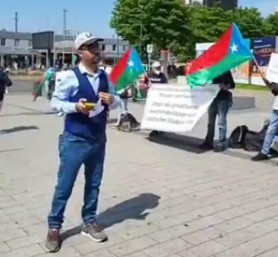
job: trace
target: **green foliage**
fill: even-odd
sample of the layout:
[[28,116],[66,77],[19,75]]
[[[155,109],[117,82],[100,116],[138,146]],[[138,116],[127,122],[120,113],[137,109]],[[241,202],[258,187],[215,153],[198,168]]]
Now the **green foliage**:
[[184,48],[188,49],[188,38],[192,37],[192,31],[190,25],[191,18],[189,11],[180,0],[116,0],[111,23],[111,27],[115,29],[118,35],[126,39],[139,50],[140,54],[144,53],[147,44],[154,44],[158,50],[169,49],[176,53],[180,52]]
[[278,36],[278,13],[274,13],[276,14],[272,14],[267,17],[266,22],[268,26],[267,28],[268,30],[268,34],[270,35],[274,35]]
[[179,60],[185,61],[195,57],[195,44],[203,42],[215,42],[234,21],[238,25],[244,37],[252,39],[269,35],[278,35],[278,14],[273,14],[266,18],[262,17],[261,13],[256,8],[239,8],[231,11],[226,11],[221,8],[219,4],[214,7],[210,8],[197,5],[185,6],[183,0],[116,0],[114,9],[112,14],[111,25],[120,36],[129,41],[132,45],[136,47],[143,57],[145,57],[146,49],[146,44],[154,44],[156,51],[156,57],[161,49],[168,49],[177,56]]
[[231,16],[233,21],[238,25],[242,33],[245,38],[251,38],[249,39],[255,38],[262,37],[266,35],[268,31],[267,30],[267,25],[264,19],[258,9],[254,8],[240,8],[233,11]]

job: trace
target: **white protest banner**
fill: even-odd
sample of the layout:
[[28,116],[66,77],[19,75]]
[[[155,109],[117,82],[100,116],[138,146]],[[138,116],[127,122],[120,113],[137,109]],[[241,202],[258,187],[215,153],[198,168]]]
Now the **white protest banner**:
[[278,53],[272,53],[271,56],[267,70],[266,75],[266,79],[272,82],[278,83]]
[[209,85],[192,89],[186,85],[158,84],[153,84],[148,93],[143,118],[141,125],[141,129],[146,129],[178,133],[182,133],[190,131],[193,129],[199,120],[204,114],[215,97],[219,89],[218,85]]

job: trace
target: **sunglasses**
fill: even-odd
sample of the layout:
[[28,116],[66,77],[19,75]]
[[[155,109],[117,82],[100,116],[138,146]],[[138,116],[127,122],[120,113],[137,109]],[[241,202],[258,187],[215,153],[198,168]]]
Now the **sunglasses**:
[[98,42],[94,42],[94,43],[81,46],[80,49],[81,50],[87,50],[91,51],[92,50],[99,49],[99,43]]

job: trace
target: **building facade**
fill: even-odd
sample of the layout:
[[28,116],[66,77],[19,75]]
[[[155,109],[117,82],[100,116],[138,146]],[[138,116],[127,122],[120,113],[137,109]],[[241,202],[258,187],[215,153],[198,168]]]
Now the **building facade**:
[[212,7],[216,5],[216,4],[220,2],[222,6],[223,9],[226,10],[232,10],[238,7],[238,0],[219,0],[221,1],[217,0],[204,0],[204,5],[209,6],[207,7]]
[[200,6],[204,5],[205,6],[212,7],[216,5],[217,3],[221,3],[223,9],[226,10],[232,10],[238,7],[238,0],[184,0],[184,3],[187,4],[196,6]]
[[[47,57],[47,51],[44,49],[38,50],[34,50],[32,46],[32,33],[14,32],[2,30],[0,33],[0,61],[1,65],[8,66],[12,66],[15,62],[18,66],[18,68],[22,68],[33,67],[38,64],[46,66],[50,65],[49,64],[48,59],[53,59],[53,62],[61,64],[61,60],[62,61],[69,64],[72,62],[72,59],[75,52],[74,47],[74,41],[75,37],[70,35],[62,36],[64,35],[55,35],[54,44],[54,48],[51,52],[51,58]],[[127,51],[129,47],[129,43],[118,38],[104,38],[104,40],[100,45],[105,61],[112,65],[115,61],[119,58]]]

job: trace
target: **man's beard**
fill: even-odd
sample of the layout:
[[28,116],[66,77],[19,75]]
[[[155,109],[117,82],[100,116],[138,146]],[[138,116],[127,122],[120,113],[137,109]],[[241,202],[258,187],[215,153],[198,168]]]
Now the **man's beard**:
[[94,56],[92,59],[91,63],[94,64],[99,64],[101,60],[101,56],[100,55],[98,56]]

